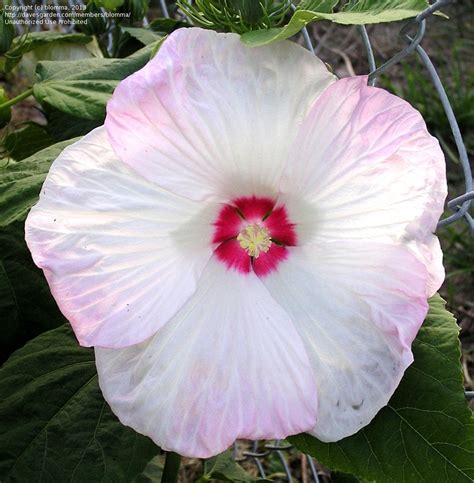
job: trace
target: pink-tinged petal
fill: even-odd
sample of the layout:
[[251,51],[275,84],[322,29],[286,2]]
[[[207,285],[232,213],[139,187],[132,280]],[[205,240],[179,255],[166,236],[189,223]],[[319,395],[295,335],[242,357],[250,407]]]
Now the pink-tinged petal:
[[277,242],[286,246],[295,246],[297,243],[297,239],[295,227],[295,224],[290,222],[285,206],[278,206],[271,213],[264,221],[262,225],[268,229],[271,235],[272,240],[277,241]]
[[244,278],[236,272],[227,271],[219,262],[212,260],[204,272],[197,291],[175,318],[150,339],[137,346],[119,350],[95,349],[100,386],[107,401],[122,423],[150,437],[163,449],[174,451],[185,456],[206,458],[222,452],[238,438],[247,438],[252,440],[281,438],[311,429],[316,422],[317,399],[314,376],[301,340],[287,314],[277,305],[253,272]]
[[258,258],[253,259],[253,267],[254,271],[259,277],[263,277],[276,270],[280,263],[286,260],[288,256],[288,252],[286,247],[280,246],[273,243],[268,252],[262,252]]
[[293,139],[311,103],[334,79],[321,61],[313,56],[305,49],[289,41],[256,49],[245,47],[236,34],[223,34],[197,28],[178,29],[170,35],[157,54],[145,67],[120,83],[107,107],[106,127],[116,154],[146,178],[173,192],[195,199],[215,199],[226,202],[236,197],[256,194],[273,196],[277,193],[279,180],[289,152],[289,140]]
[[235,207],[228,205],[223,205],[220,210],[217,220],[213,223],[214,227],[214,234],[212,239],[212,243],[219,243],[237,237],[244,224],[242,219]]
[[[388,243],[401,241],[409,246],[430,272],[427,293],[429,297],[439,287],[443,279],[442,256],[433,234],[442,211],[447,189],[444,157],[437,140],[429,134],[420,113],[403,100],[382,89],[366,86],[366,77],[355,77],[340,80],[330,86],[316,101],[301,128],[291,150],[290,160],[281,185],[282,191],[288,195],[298,194],[305,203],[314,207],[313,217],[307,216],[305,222],[315,227],[311,235],[314,240],[370,239]],[[292,209],[287,201],[292,219],[297,219],[300,208]],[[298,229],[303,233],[311,232],[310,228],[303,225]]]
[[235,239],[228,240],[220,244],[215,250],[215,254],[218,260],[224,263],[224,264],[228,269],[232,269],[243,274],[249,273],[251,269],[251,259],[244,249],[241,248],[240,243]]
[[416,253],[419,259],[423,260],[428,270],[427,295],[429,297],[436,293],[444,281],[445,277],[445,272],[443,264],[443,254],[439,240],[436,236],[428,236],[424,239],[417,239],[408,242],[408,244],[415,254]]
[[315,374],[318,392],[318,421],[311,433],[324,441],[336,441],[354,433],[367,424],[388,401],[398,385],[405,370],[413,361],[411,344],[425,317],[428,308],[425,292],[427,274],[424,266],[407,247],[386,244],[353,241],[301,247],[289,248],[289,258],[275,271],[261,279],[273,297],[292,318],[303,341]]
[[194,292],[201,272],[211,255],[212,220],[217,214],[218,206],[204,210],[202,205],[163,190],[140,176],[119,160],[111,150],[104,128],[98,128],[64,151],[53,164],[41,191],[40,199],[27,218],[25,229],[27,243],[36,264],[43,269],[53,294],[61,310],[71,323],[79,342],[86,346],[123,347],[140,342],[151,336],[177,312]]
[[269,214],[273,209],[275,205],[275,200],[270,198],[264,198],[253,196],[249,197],[241,197],[233,201],[232,204],[237,207],[245,220],[249,223],[261,222],[263,218]]

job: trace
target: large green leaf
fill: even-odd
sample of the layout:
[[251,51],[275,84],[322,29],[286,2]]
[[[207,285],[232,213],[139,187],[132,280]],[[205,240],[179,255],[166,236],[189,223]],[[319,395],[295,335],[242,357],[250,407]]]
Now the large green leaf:
[[45,31],[43,32],[32,32],[15,38],[10,48],[5,55],[6,59],[5,68],[6,71],[10,71],[21,59],[23,55],[42,46],[60,43],[86,44],[92,41],[92,37],[81,33],[63,33],[52,31]]
[[[2,259],[0,262],[0,312],[2,323],[0,326],[0,331],[1,341],[0,349],[2,353],[7,351],[9,346],[11,345],[19,323],[19,310],[20,310],[15,292],[8,275],[7,270]],[[0,241],[3,237],[0,233]]]
[[43,332],[63,324],[65,320],[57,307],[41,270],[35,266],[24,240],[24,229],[23,222],[15,222],[4,228],[0,228],[0,244],[1,248],[0,263],[0,360],[1,363],[9,354],[22,345],[28,340]]
[[158,452],[158,448],[147,438],[122,425],[113,414],[103,398],[98,383],[93,350],[80,347],[74,337],[68,325],[59,328],[41,335],[13,354],[0,371],[0,479],[4,482],[67,482],[128,482],[141,472],[149,460]]
[[36,72],[39,82],[33,86],[33,94],[40,103],[44,103],[67,114],[80,118],[92,120],[103,120],[105,116],[105,106],[118,82],[143,67],[148,61],[157,43],[143,48],[131,56],[121,59],[88,59],[77,61],[45,61],[38,64]]
[[24,239],[24,220],[29,209],[36,203],[42,185],[51,163],[72,140],[55,145],[43,150],[31,157],[19,162],[11,161],[4,167],[0,169],[0,245],[2,249],[0,253],[0,331],[0,352],[2,360],[15,349],[40,333],[58,326],[65,321],[52,297],[42,271],[34,265]]
[[85,135],[95,128],[104,123],[103,120],[86,119],[70,115],[58,110],[45,105],[43,107],[43,113],[47,120],[46,130],[47,130],[49,136],[53,138],[55,142],[58,142]]
[[311,454],[330,468],[353,474],[361,478],[382,482],[470,482],[474,480],[474,419],[464,397],[457,324],[451,314],[445,310],[444,302],[438,295],[430,300],[429,313],[413,345],[415,361],[408,369],[399,387],[387,406],[381,410],[371,424],[354,435],[335,443],[323,443],[306,434],[296,436],[289,439],[302,451]]
[[428,6],[427,0],[350,0],[340,12],[331,12],[335,2],[325,0],[306,1],[292,16],[289,23],[283,27],[251,31],[242,35],[241,40],[248,46],[260,46],[286,39],[296,34],[309,23],[320,20],[329,20],[335,23],[350,25],[368,24],[397,21],[414,17]]

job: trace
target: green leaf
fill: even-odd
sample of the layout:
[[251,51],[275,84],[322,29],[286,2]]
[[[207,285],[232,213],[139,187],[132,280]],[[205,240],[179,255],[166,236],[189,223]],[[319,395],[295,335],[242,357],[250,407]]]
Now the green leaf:
[[158,452],[158,448],[147,438],[122,425],[108,407],[99,389],[93,349],[80,348],[68,325],[59,328],[41,335],[13,354],[0,371],[0,477],[2,481],[93,482],[128,482],[141,472],[149,460]]
[[36,202],[42,185],[51,163],[72,140],[54,145],[41,151],[29,158],[19,162],[11,161],[0,170],[0,245],[2,249],[0,253],[0,331],[0,351],[2,360],[14,350],[36,335],[66,322],[54,300],[41,270],[34,265],[24,239],[24,221],[29,210]]
[[234,459],[230,451],[226,451],[212,458],[205,460],[204,465],[204,474],[200,481],[217,480],[241,483],[252,482],[263,482],[268,480],[258,478],[251,475],[242,468]]
[[[20,308],[18,305],[18,301],[5,266],[2,259],[0,262],[0,312],[2,323],[0,326],[0,330],[1,342],[0,349],[2,353],[8,350],[14,339],[14,335],[19,324],[19,314]],[[3,238],[0,230],[0,240],[4,239]]]
[[144,45],[148,45],[158,41],[162,39],[162,37],[153,31],[147,28],[131,27],[122,27],[122,30],[127,33],[132,37],[136,39]]
[[160,41],[156,44],[152,44],[123,59],[86,59],[78,61],[45,61],[38,64],[36,72],[39,82],[33,86],[33,93],[38,101],[75,117],[92,120],[103,120],[105,116],[105,106],[118,82],[143,67],[149,60],[153,49]]
[[467,405],[464,395],[462,370],[460,362],[460,346],[458,336],[459,329],[452,315],[446,311],[444,301],[437,295],[430,300],[430,311],[413,345],[415,361],[407,370],[399,387],[387,406],[381,410],[370,424],[354,435],[335,443],[323,443],[305,433],[288,439],[302,451],[312,455],[332,469],[353,474],[361,478],[381,482],[409,482],[432,481],[469,482],[474,481],[474,417]]
[[122,6],[123,5],[125,0],[94,0],[96,6],[105,8],[107,10],[112,11]]
[[0,323],[0,362],[4,361],[13,351],[22,346],[29,340],[41,333],[59,326],[66,321],[60,312],[52,296],[47,283],[41,270],[34,265],[31,256],[24,239],[24,222],[15,222],[4,228],[0,228],[0,244],[2,248],[0,256]]
[[304,7],[313,5],[314,9],[297,9],[286,26],[279,28],[274,28],[266,30],[257,30],[245,33],[241,36],[241,40],[247,45],[252,47],[264,45],[283,40],[295,35],[310,22],[322,20],[329,20],[335,23],[349,25],[368,24],[397,21],[414,17],[428,6],[427,0],[353,0],[346,4],[342,11],[333,13],[330,9],[333,2],[325,1],[306,3]]
[[368,480],[362,480],[352,475],[338,472],[331,472],[331,483],[369,483]]
[[7,156],[17,161],[24,159],[45,148],[54,143],[54,141],[48,133],[45,127],[33,122],[28,122],[18,129],[12,132],[6,136],[3,146],[6,151]]
[[303,0],[298,7],[299,10],[307,10],[315,12],[326,13],[333,13],[334,9],[339,2],[339,0]]
[[10,48],[5,55],[6,59],[5,68],[7,72],[13,69],[20,60],[23,55],[40,47],[57,43],[87,44],[92,41],[92,37],[89,36],[82,33],[62,33],[51,31],[45,31],[43,32],[33,32],[17,37],[14,39]]
[[53,138],[55,142],[63,141],[80,136],[84,136],[92,130],[102,124],[104,120],[93,120],[85,119],[70,115],[45,105],[43,108],[43,113],[47,120],[46,128],[49,136]]
[[334,14],[333,22],[349,25],[378,23],[398,21],[414,17],[429,6],[429,2],[426,0],[350,0],[344,7],[342,11]]

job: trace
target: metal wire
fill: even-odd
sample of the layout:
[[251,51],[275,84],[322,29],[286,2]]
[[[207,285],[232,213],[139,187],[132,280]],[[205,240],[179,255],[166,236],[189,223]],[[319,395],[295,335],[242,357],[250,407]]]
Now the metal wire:
[[164,17],[169,18],[170,16],[167,6],[166,1],[164,0],[160,0],[160,4],[161,10],[163,14]]
[[[308,30],[305,25],[302,29],[302,33],[305,43],[307,49],[311,51],[311,53],[315,54],[315,53],[311,38],[309,34]],[[291,8],[294,12],[297,8],[292,2],[291,4]]]
[[[295,447],[280,440],[275,440],[272,442],[260,442],[263,446],[263,450],[259,449],[259,442],[255,441],[251,443],[251,450],[246,450],[239,453],[239,443],[235,442],[232,449],[235,461],[239,463],[246,461],[251,461],[255,465],[260,477],[265,478],[268,476],[262,461],[272,453],[276,454],[281,466],[281,472],[285,475],[286,481],[291,483],[295,480],[291,473],[291,469],[285,456],[285,452],[288,452]],[[319,483],[320,481],[314,458],[309,455],[303,455],[304,458],[308,464],[309,468],[309,472],[314,482]]]
[[[359,31],[361,35],[363,42],[365,48],[367,52],[367,58],[370,72],[374,72],[376,70],[376,66],[375,59],[373,51],[367,31],[365,25],[359,25]],[[375,86],[376,80],[376,76],[368,80],[368,84],[371,86]]]

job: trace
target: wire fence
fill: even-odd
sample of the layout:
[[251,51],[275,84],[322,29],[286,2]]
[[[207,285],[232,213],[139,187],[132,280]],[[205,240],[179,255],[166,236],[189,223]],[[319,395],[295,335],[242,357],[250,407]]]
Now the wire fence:
[[[233,450],[234,458],[236,462],[241,463],[247,461],[252,462],[256,467],[260,477],[265,478],[268,476],[265,467],[264,461],[272,452],[276,455],[280,464],[280,474],[285,477],[285,481],[290,482],[294,481],[291,469],[285,454],[293,449],[292,445],[280,440],[273,440],[275,441],[263,443],[263,449],[261,449],[258,441],[252,442],[251,449],[239,452],[238,446],[238,442],[234,443]],[[318,467],[319,466],[315,459],[309,455],[302,455],[307,466],[307,474],[305,474],[305,480],[319,483],[320,479]],[[312,479],[308,480],[308,475]],[[279,481],[275,479],[271,481]]]
[[[368,33],[364,25],[359,26],[359,30],[366,53],[370,71],[368,77],[369,85],[374,86],[379,76],[410,55],[417,54],[427,71],[446,114],[457,149],[464,179],[464,193],[448,201],[447,206],[453,213],[440,221],[437,228],[441,228],[463,219],[468,224],[470,234],[474,237],[474,220],[469,211],[474,195],[472,173],[465,145],[452,107],[437,71],[430,58],[421,45],[427,26],[427,20],[443,7],[452,2],[452,0],[437,0],[415,18],[405,23],[399,33],[399,37],[407,44],[403,49],[377,67],[372,47]],[[248,449],[241,449],[238,442],[234,443],[233,450],[234,457],[237,462],[251,462],[255,465],[259,475],[264,479],[267,475],[265,460],[269,455],[274,454],[280,463],[282,477],[289,482],[295,481],[287,458],[288,453],[294,447],[284,441],[276,440],[268,442],[253,441]],[[304,455],[307,472],[305,476],[305,481],[320,482],[320,466],[315,459],[308,455]],[[314,53],[313,41],[307,28],[303,28],[302,35],[307,48]],[[158,0],[158,6],[163,16],[170,17],[170,12],[166,0]],[[59,5],[59,0],[39,0],[39,3]],[[474,399],[474,391],[466,391],[466,398],[470,400]],[[68,6],[77,5],[81,1],[73,0],[67,0]],[[25,5],[25,0],[13,0],[12,4]],[[177,15],[188,20],[184,13],[178,11]],[[18,27],[19,34],[24,33],[24,27]],[[148,25],[148,19],[144,17],[144,24]],[[74,27],[64,27],[63,30],[70,30]],[[41,26],[36,26],[34,30],[39,30]]]

